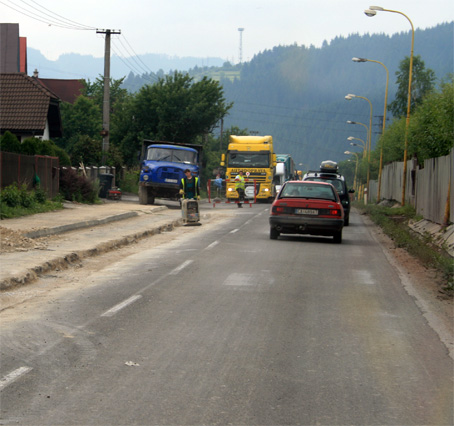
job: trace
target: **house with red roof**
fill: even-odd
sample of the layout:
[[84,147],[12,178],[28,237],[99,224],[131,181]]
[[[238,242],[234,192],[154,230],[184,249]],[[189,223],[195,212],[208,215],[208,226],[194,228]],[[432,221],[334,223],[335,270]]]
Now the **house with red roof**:
[[37,80],[23,73],[14,72],[16,73],[0,73],[0,136],[9,131],[16,135],[21,141],[29,137],[37,137],[45,140],[62,136],[62,126],[60,112],[60,98]]

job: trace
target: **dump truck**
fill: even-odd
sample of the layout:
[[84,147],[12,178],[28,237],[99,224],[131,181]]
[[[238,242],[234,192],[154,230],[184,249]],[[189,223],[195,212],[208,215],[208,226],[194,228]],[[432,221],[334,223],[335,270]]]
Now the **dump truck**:
[[202,155],[203,150],[202,145],[188,144],[183,143],[158,141],[144,140],[142,145],[141,162],[141,167],[139,181],[139,200],[140,204],[154,204],[156,198],[162,198],[176,201],[180,199],[179,192],[181,179],[184,178],[184,170],[189,169],[194,177],[199,177],[201,173]]

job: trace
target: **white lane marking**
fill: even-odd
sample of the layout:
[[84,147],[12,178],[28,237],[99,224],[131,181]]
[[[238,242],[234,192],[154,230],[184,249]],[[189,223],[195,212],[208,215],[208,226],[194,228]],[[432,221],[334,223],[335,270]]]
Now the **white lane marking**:
[[229,232],[231,233],[232,234],[233,234],[239,231],[239,229],[235,229]]
[[27,373],[33,369],[30,367],[25,367],[25,366],[17,369],[13,371],[1,379],[0,380],[0,390],[1,390],[16,380],[21,376]]
[[220,241],[214,241],[214,242],[207,246],[206,249],[211,249],[220,243],[218,242]]
[[101,315],[103,317],[112,316],[116,314],[119,311],[129,305],[142,297],[141,295],[134,295],[136,296],[131,296],[131,297],[116,305]]
[[181,265],[174,269],[168,274],[170,275],[175,275],[179,273],[180,271],[193,262],[193,260],[188,260],[184,262]]

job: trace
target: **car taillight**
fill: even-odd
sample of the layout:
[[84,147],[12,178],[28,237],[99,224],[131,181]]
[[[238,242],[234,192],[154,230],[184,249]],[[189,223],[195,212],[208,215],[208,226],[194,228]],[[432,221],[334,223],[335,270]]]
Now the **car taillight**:
[[331,211],[330,209],[330,214],[334,216],[341,216],[341,211],[337,209],[332,209]]
[[277,206],[273,206],[272,209],[271,213],[274,214],[281,214],[285,213],[286,209],[287,208],[278,205]]

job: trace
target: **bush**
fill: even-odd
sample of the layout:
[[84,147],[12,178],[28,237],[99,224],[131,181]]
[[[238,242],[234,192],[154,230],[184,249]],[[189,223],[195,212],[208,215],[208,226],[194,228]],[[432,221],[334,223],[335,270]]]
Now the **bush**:
[[120,182],[118,183],[122,190],[124,192],[137,194],[138,192],[138,184],[140,176],[140,169],[131,169],[125,171],[122,178]]
[[16,207],[20,206],[21,201],[21,197],[19,188],[18,188],[17,184],[14,184],[4,188],[1,192],[1,203],[6,205],[10,207]]
[[6,131],[2,137],[0,139],[0,150],[2,151],[14,153],[21,153],[21,145],[17,137],[10,132],[11,131]]
[[32,208],[35,204],[35,196],[34,192],[30,192],[26,190],[26,186],[25,185],[21,188],[20,193],[20,205],[23,207],[28,208]]
[[35,189],[34,193],[35,201],[39,204],[45,204],[45,203],[47,200],[47,195],[45,191],[41,189],[37,188],[39,189]]
[[95,203],[98,199],[98,192],[95,185],[92,184],[86,177],[78,175],[71,167],[67,169],[62,169],[60,173],[60,191],[66,201],[67,200],[88,203]]

